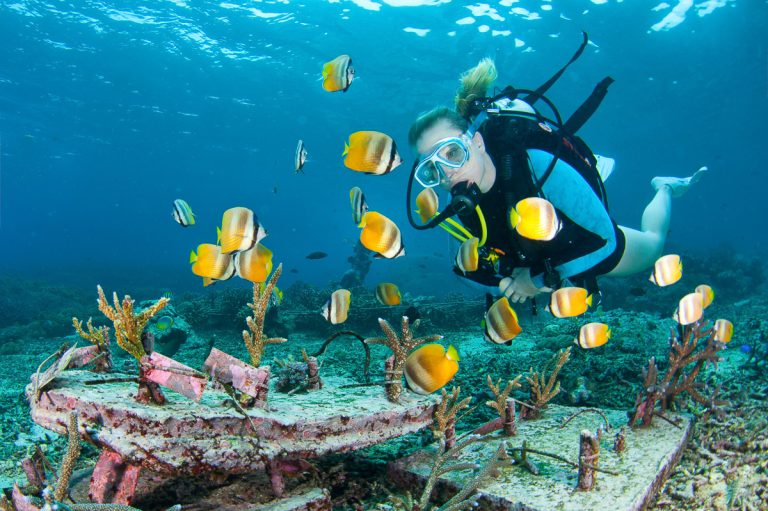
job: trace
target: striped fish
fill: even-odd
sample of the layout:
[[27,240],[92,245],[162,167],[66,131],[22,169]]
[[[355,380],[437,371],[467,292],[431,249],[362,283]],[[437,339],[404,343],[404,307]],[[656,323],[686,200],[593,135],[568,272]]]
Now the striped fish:
[[254,283],[264,283],[271,272],[273,265],[272,258],[273,256],[272,251],[260,243],[258,243],[252,248],[235,254],[234,259],[234,264],[236,273],[239,277]]
[[341,55],[323,65],[322,73],[323,83],[322,82],[323,89],[329,92],[335,92],[339,91],[346,92],[350,86],[354,78],[355,72],[350,55]]
[[227,280],[235,275],[235,269],[231,255],[222,253],[221,247],[213,244],[200,244],[197,251],[191,251],[189,261],[192,266],[192,272],[201,277],[217,280]]
[[704,300],[702,294],[694,292],[684,296],[679,302],[678,308],[673,315],[673,318],[681,325],[686,326],[696,322],[702,318],[704,309],[703,302]]
[[378,300],[382,305],[393,306],[401,304],[401,294],[396,284],[384,282],[377,285],[375,293]]
[[294,159],[295,167],[295,173],[304,173],[302,169],[305,164],[307,160],[308,154],[304,144],[303,140],[299,140],[297,146],[295,154],[295,161]]
[[219,240],[221,244],[222,253],[227,254],[247,250],[252,247],[267,235],[265,230],[252,210],[244,207],[236,207],[226,210],[223,215],[222,225],[218,233]]
[[378,212],[370,211],[364,214],[359,227],[363,227],[360,236],[360,241],[363,246],[376,253],[375,258],[386,258],[391,259],[405,255],[405,248],[402,240],[400,231],[396,224],[391,220]]
[[421,220],[424,225],[436,215],[439,205],[439,200],[435,191],[431,188],[426,188],[419,193],[416,199],[417,211]]
[[347,320],[351,299],[351,294],[349,290],[344,289],[340,289],[333,292],[331,296],[321,310],[321,315],[332,324],[339,324],[344,322]]
[[486,313],[484,322],[485,326],[484,338],[489,341],[498,344],[511,345],[512,339],[523,331],[519,324],[517,315],[510,305],[507,297],[502,297],[494,303]]
[[173,210],[172,215],[175,221],[183,227],[187,227],[195,224],[195,217],[188,203],[182,199],[176,199],[173,203]]
[[349,140],[345,145],[343,153],[345,166],[355,171],[377,175],[382,175],[390,172],[396,168],[402,163],[402,159],[397,150],[395,141],[384,133],[373,131],[359,131],[350,135]]
[[462,243],[457,253],[455,262],[457,267],[465,274],[469,272],[473,272],[477,270],[479,265],[479,258],[478,247],[479,239],[476,237],[472,237]]
[[362,220],[363,215],[368,211],[368,206],[366,202],[365,197],[362,191],[359,187],[353,187],[350,191],[350,202],[352,210],[354,225],[359,225]]
[[582,348],[585,349],[589,349],[602,346],[607,343],[610,338],[612,333],[610,327],[604,323],[592,322],[584,325],[580,328],[579,337],[573,341]]

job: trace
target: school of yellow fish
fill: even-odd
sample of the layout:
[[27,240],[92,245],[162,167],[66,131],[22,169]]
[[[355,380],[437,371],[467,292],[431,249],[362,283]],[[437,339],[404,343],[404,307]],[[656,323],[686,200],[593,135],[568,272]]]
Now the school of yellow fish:
[[[245,207],[234,207],[225,211],[217,235],[217,243],[204,243],[190,253],[191,272],[201,277],[205,286],[237,276],[263,287],[272,270],[273,253],[260,242],[268,234],[252,210]],[[427,344],[413,351],[407,358],[404,373],[408,387],[416,393],[429,394],[445,386],[459,370],[459,354],[454,346],[445,347],[440,344]],[[400,229],[393,221],[378,211],[370,211],[361,188],[353,187],[349,194],[353,222],[361,229],[359,242],[379,258],[392,259],[406,255]],[[392,138],[378,131],[357,131],[350,135],[344,145],[343,164],[352,171],[380,176],[395,170],[403,161]],[[553,205],[544,198],[530,197],[518,202],[509,214],[509,226],[525,238],[542,241],[552,240],[561,229],[562,224]],[[489,307],[483,318],[484,338],[492,343],[509,345],[522,331],[517,315],[506,297],[501,297]],[[556,318],[573,318],[586,313],[593,303],[593,297],[585,288],[563,287],[551,293],[546,309]],[[672,318],[684,327],[701,321],[704,310],[712,304],[715,294],[710,285],[702,284],[681,298]],[[346,92],[356,76],[350,55],[341,55],[322,66],[322,88],[329,92]],[[660,287],[670,286],[682,279],[683,265],[679,254],[670,254],[659,257],[648,280]],[[319,313],[334,326],[347,320],[351,302],[351,291],[339,288],[332,293]],[[584,349],[598,348],[609,341],[612,333],[609,324],[589,321],[581,326],[574,343]],[[478,270],[480,259],[478,237],[468,237],[460,246],[455,258],[455,266],[464,274]],[[439,199],[433,188],[425,188],[416,197],[416,212],[425,224],[438,215]],[[384,307],[401,305],[402,296],[396,283],[382,282],[376,286],[375,297]],[[183,227],[195,225],[195,217],[190,206],[183,199],[175,199],[172,218]],[[715,341],[729,343],[733,335],[733,325],[728,319],[716,319],[712,330]],[[299,140],[294,161],[295,172],[301,171],[308,159],[303,140]],[[275,288],[276,303],[282,299],[282,292]]]

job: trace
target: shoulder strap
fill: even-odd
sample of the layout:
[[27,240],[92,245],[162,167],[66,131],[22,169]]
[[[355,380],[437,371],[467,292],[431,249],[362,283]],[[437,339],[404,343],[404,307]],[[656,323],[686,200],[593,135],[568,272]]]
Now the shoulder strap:
[[568,62],[548,80],[537,88],[533,93],[522,99],[532,105],[547,92],[552,85],[559,79],[568,67],[580,57],[589,41],[588,34],[584,31],[582,31],[583,41],[577,50]]
[[606,77],[597,84],[590,95],[569,118],[564,125],[565,133],[574,134],[585,124],[598,108],[607,93],[607,89],[615,80],[609,76]]

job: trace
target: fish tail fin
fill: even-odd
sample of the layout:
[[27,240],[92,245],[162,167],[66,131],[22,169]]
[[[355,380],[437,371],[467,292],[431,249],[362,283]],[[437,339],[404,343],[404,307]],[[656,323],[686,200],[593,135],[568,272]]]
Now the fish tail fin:
[[521,218],[519,214],[515,208],[511,208],[509,216],[510,222],[510,226],[513,228],[517,227],[520,224]]
[[197,260],[197,255],[194,250],[191,250],[189,258],[189,262],[190,264],[194,264]]
[[217,245],[220,245],[221,243],[221,228],[217,226],[216,230],[217,238]]
[[460,361],[460,357],[458,352],[454,346],[453,345],[449,345],[449,347],[446,353],[446,357],[451,360],[456,361]]
[[349,146],[347,142],[345,142],[344,145],[344,149],[342,155],[342,156],[346,156],[349,152]]
[[586,301],[586,305],[587,303],[588,307],[591,307],[593,302],[593,295],[591,294],[587,297]]
[[608,328],[606,332],[606,338],[609,339],[611,338],[612,332],[611,328]]

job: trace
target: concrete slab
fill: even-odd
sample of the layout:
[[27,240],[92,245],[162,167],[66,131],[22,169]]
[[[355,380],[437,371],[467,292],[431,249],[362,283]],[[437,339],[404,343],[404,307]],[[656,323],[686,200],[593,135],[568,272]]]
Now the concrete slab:
[[[681,421],[679,428],[661,420],[656,420],[650,429],[626,430],[626,450],[620,455],[613,451],[614,433],[629,420],[626,411],[604,410],[612,427],[612,433],[602,435],[599,467],[619,474],[598,473],[596,489],[587,492],[575,491],[577,484],[577,470],[550,458],[529,454],[529,458],[539,467],[541,473],[536,477],[522,467],[514,466],[503,467],[496,478],[480,487],[479,509],[498,511],[504,510],[527,511],[637,511],[646,509],[679,459],[692,431],[692,422],[688,416],[675,414],[674,419]],[[518,436],[505,438],[498,431],[489,440],[471,445],[456,462],[481,461],[489,459],[501,441],[506,441],[509,447],[520,447],[525,439],[528,447],[556,454],[574,462],[578,462],[579,434],[584,429],[595,431],[603,421],[596,413],[581,414],[561,430],[562,420],[581,409],[551,405],[540,420],[532,421],[518,421]],[[389,464],[389,474],[393,481],[419,495],[432,467],[432,450],[428,449]],[[473,474],[467,471],[444,474],[433,495],[437,502],[444,502],[459,490]]]
[[[136,402],[134,398],[138,388],[136,383],[86,384],[95,380],[130,376],[113,373],[107,375],[73,370],[62,373],[42,394],[39,401],[30,405],[32,419],[41,426],[64,434],[68,411],[78,410],[81,433],[88,431],[92,441],[101,447],[116,452],[126,462],[155,472],[173,475],[191,475],[208,472],[245,473],[264,468],[267,460],[297,460],[363,448],[426,428],[431,424],[436,397],[406,393],[398,404],[389,402],[382,387],[341,388],[343,384],[355,383],[341,378],[327,377],[321,390],[290,395],[270,390],[268,407],[249,409],[247,418],[226,403],[230,401],[224,392],[207,389],[198,403],[172,392],[166,392],[167,402],[161,406]],[[29,396],[31,385],[26,388]]]

